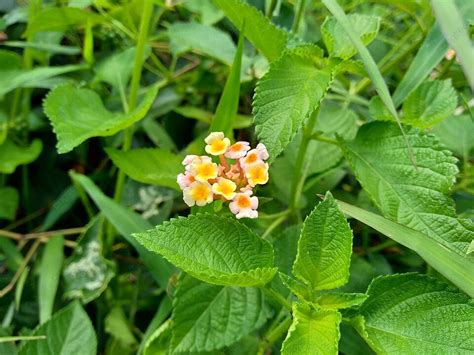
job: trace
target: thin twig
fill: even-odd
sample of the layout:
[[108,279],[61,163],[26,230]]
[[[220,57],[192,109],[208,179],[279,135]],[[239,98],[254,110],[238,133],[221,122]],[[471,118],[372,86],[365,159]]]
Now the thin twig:
[[0,291],[0,298],[1,298],[5,295],[12,290],[19,278],[25,269],[27,265],[30,260],[34,255],[37,249],[41,242],[41,239],[37,239],[28,251],[20,266],[7,286],[1,290]]

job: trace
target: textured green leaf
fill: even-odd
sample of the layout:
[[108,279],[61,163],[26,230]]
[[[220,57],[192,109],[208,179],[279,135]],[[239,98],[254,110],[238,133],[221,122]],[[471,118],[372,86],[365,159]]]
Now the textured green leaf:
[[134,233],[147,230],[153,227],[151,224],[136,213],[117,203],[113,200],[105,195],[89,178],[83,175],[71,172],[70,174],[74,180],[82,186],[99,208],[104,215],[117,230],[137,251],[148,269],[154,278],[163,289],[167,286],[169,278],[173,272],[173,267],[160,257],[144,248],[132,235]]
[[279,276],[284,286],[285,286],[295,295],[302,301],[306,301],[311,302],[312,300],[313,293],[309,291],[307,285],[306,285],[300,281],[286,274],[279,272]]
[[259,11],[254,7],[241,0],[214,0],[214,3],[223,10],[225,14],[229,19],[238,29],[242,29],[244,22],[245,24],[244,34],[248,39],[258,50],[262,52],[269,61],[276,60],[285,49],[288,39],[287,33],[273,24]]
[[179,281],[173,304],[174,308],[172,317],[173,329],[172,346],[176,352],[189,351],[208,351],[218,349],[232,344],[259,327],[265,322],[267,315],[262,290],[255,288],[209,285],[186,275]]
[[352,307],[357,306],[364,302],[368,297],[366,294],[358,293],[343,293],[333,292],[323,294],[315,299],[316,303],[323,308],[330,309],[343,309]]
[[379,96],[373,96],[369,103],[369,110],[370,114],[374,119],[382,121],[395,121],[396,119],[389,111],[382,101]]
[[[321,27],[321,33],[325,44],[330,54],[330,55],[344,59],[348,59],[356,54],[357,54],[357,49],[352,42],[339,22],[333,17],[327,17]],[[350,14],[347,17],[353,31],[361,40],[364,45],[367,45],[374,40],[379,30],[380,22],[380,18],[375,16],[358,14]]]
[[49,321],[35,329],[31,335],[35,336],[46,335],[48,339],[27,342],[19,349],[19,355],[35,355],[82,354],[80,355],[96,354],[97,346],[97,341],[93,326],[87,314],[78,302],[74,302],[56,313],[53,316]]
[[0,173],[9,174],[13,173],[17,167],[17,166],[31,163],[32,162],[37,159],[42,150],[42,142],[38,139],[34,139],[29,146],[25,147],[21,147],[16,145],[12,140],[8,139],[0,146]]
[[38,294],[39,312],[40,323],[43,324],[51,318],[53,312],[54,304],[59,283],[64,256],[64,238],[61,236],[54,236],[49,239],[44,250],[41,261],[41,265],[39,271]]
[[89,138],[99,136],[110,136],[131,125],[144,117],[150,108],[157,94],[158,86],[154,86],[148,90],[137,108],[128,113],[121,113],[111,112],[106,109],[98,94],[91,90],[77,88],[72,85],[64,85],[56,88],[49,93],[46,98],[43,105],[45,113],[50,119],[58,139],[57,149],[59,153],[64,153],[68,152]]
[[24,87],[28,87],[32,88],[37,87],[49,87],[44,84],[45,80],[63,74],[87,68],[83,65],[72,65],[53,67],[40,67],[28,70],[22,69],[21,61],[21,57],[15,53],[8,51],[0,50],[0,99],[7,93],[17,88]]
[[364,302],[359,311],[362,317],[359,318],[358,330],[376,352],[382,354],[472,354],[474,350],[474,307],[470,301],[469,297],[444,283],[438,280],[425,275],[413,274],[403,274],[380,277],[374,280],[367,291],[369,298]]
[[405,142],[399,129],[395,124],[387,122],[372,122],[361,127],[355,140],[345,144],[345,153],[357,177],[364,189],[386,217],[428,235],[449,249],[455,250],[459,255],[465,255],[469,243],[474,237],[474,226],[472,221],[457,219],[453,201],[448,195],[457,174],[456,159],[446,150],[441,147],[433,135],[429,135],[412,128],[407,131],[407,138],[412,146],[417,165],[414,167],[407,155]]
[[115,164],[125,173],[135,180],[149,184],[153,184],[170,187],[179,190],[176,180],[177,176],[184,169],[181,163],[182,158],[168,151],[157,148],[143,148],[124,151],[111,148],[107,148],[106,152]]
[[325,199],[316,207],[306,219],[303,226],[298,244],[298,253],[293,268],[293,274],[301,280],[310,286],[312,290],[334,289],[345,284],[349,277],[349,269],[352,250],[352,233],[348,224],[332,195],[328,192]]
[[[135,54],[135,46],[118,53],[115,53],[100,62],[94,69],[96,73],[96,80],[103,81],[113,86],[118,89],[124,88],[127,84],[132,74],[133,66],[129,64],[134,62]],[[146,52],[150,52],[148,47]]]
[[254,121],[258,137],[266,146],[272,159],[279,155],[293,138],[304,122],[314,111],[319,105],[326,93],[332,80],[331,68],[322,69],[318,68],[318,58],[321,54],[320,49],[314,46],[305,46],[286,51],[278,61],[272,63],[268,72],[257,84],[253,104]]
[[[474,259],[459,254],[459,251],[453,248],[449,248],[427,235],[373,213],[348,204],[340,201],[338,203],[344,212],[352,217],[357,219],[397,242],[411,249],[417,253],[431,266],[461,289],[474,298],[474,285],[471,271],[474,267]],[[365,275],[371,270],[364,271]],[[360,273],[353,274],[355,276]]]
[[2,198],[0,201],[0,219],[6,219],[12,221],[15,217],[19,202],[19,196],[18,192],[15,188],[6,186],[8,187],[0,187],[0,195]]
[[223,132],[227,135],[232,135],[232,128],[237,113],[240,95],[240,76],[242,60],[244,37],[242,31],[239,36],[238,46],[233,62],[230,73],[226,82],[223,92],[221,96],[213,119],[209,129],[210,132]]
[[114,264],[106,259],[102,256],[102,249],[99,238],[102,231],[103,225],[96,217],[89,225],[87,231],[82,235],[78,241],[78,245],[74,250],[73,255],[68,258],[65,264],[63,275],[65,283],[65,296],[68,298],[79,298],[85,304],[95,299],[101,295],[114,275]]
[[339,312],[331,310],[312,309],[308,304],[295,303],[293,306],[293,322],[283,343],[281,351],[283,355],[321,354],[338,354],[338,343],[340,335],[339,326],[342,318]]
[[92,23],[98,23],[102,21],[102,17],[92,12],[73,7],[47,7],[35,14],[28,25],[26,34],[32,34],[38,32],[44,32],[63,31],[72,26],[84,26],[89,21]]
[[[231,65],[236,52],[236,47],[229,34],[214,27],[201,24],[194,22],[189,23],[173,23],[168,29],[168,35],[170,39],[170,44],[172,53],[177,56],[188,51],[193,51],[216,59],[227,65]],[[240,70],[239,77],[240,79]]]
[[148,232],[135,234],[136,239],[149,250],[160,254],[175,265],[196,278],[211,283],[221,285],[252,286],[265,284],[272,279],[276,271],[273,265],[273,250],[270,244],[255,234],[247,227],[233,218],[229,218],[207,214],[198,214],[185,218],[179,217],[163,224]]
[[428,81],[422,84],[414,91],[407,98],[403,105],[403,115],[402,122],[420,128],[429,128],[450,116],[453,112],[457,105],[457,95],[449,79],[442,81]]
[[468,114],[460,116],[454,116],[447,119],[435,126],[434,126],[432,131],[439,139],[442,144],[459,156],[467,160],[474,148],[474,121]]

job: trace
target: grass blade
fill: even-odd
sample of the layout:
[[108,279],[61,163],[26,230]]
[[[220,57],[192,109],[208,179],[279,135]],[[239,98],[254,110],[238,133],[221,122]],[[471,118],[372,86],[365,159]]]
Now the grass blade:
[[403,135],[408,149],[409,156],[414,165],[416,165],[415,159],[410,145],[407,139],[399,118],[397,111],[391,97],[387,86],[375,62],[370,53],[361,40],[351,29],[351,25],[346,15],[343,10],[339,5],[336,0],[321,0],[324,4],[340,24],[350,39],[353,44],[357,49],[366,69],[368,74],[372,81],[381,99],[391,114],[396,120]]
[[337,201],[343,212],[371,227],[395,241],[416,252],[430,265],[471,297],[474,297],[474,284],[472,276],[473,262],[466,257],[465,258],[448,249],[431,238],[424,234],[375,214],[351,205],[341,201]]
[[58,287],[63,261],[64,255],[63,247],[64,245],[64,238],[61,236],[55,236],[50,238],[44,250],[41,262],[39,277],[39,284],[38,293],[39,307],[40,325],[46,322],[51,318],[53,311],[55,298]]
[[470,85],[471,89],[474,89],[474,48],[468,36],[466,25],[460,12],[453,0],[433,0],[431,1],[435,14],[436,18],[447,41],[455,51]]
[[238,44],[234,59],[229,76],[227,80],[216,110],[215,115],[210,127],[210,132],[214,132],[219,131],[223,132],[227,135],[231,133],[235,117],[236,117],[238,107],[240,92],[240,76],[242,59],[244,36],[244,32],[242,29],[239,36]]

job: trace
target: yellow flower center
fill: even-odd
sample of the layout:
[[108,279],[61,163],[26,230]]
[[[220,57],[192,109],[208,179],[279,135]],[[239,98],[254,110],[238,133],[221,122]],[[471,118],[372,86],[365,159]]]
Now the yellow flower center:
[[212,151],[217,153],[218,152],[225,151],[226,147],[226,145],[224,141],[222,140],[214,140],[216,141],[212,142],[211,147]]
[[242,144],[240,143],[236,143],[234,144],[230,147],[230,150],[233,152],[239,152],[242,148]]
[[215,164],[208,162],[210,163],[201,163],[197,165],[196,170],[196,179],[200,181],[211,179],[215,178],[217,175],[217,168]]
[[238,196],[236,200],[237,206],[242,209],[246,209],[251,207],[251,202],[250,198],[246,195],[241,194],[241,195]]
[[258,159],[258,157],[256,153],[255,152],[250,154],[245,158],[245,163],[247,164],[251,164],[255,163]]
[[200,184],[198,185],[192,189],[191,194],[191,195],[195,201],[205,201],[208,197],[211,192],[210,188],[206,185],[204,184]]

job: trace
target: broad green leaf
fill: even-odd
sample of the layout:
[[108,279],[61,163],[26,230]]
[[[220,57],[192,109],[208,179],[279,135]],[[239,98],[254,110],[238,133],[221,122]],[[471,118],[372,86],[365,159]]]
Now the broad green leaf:
[[36,160],[40,154],[43,146],[41,140],[37,139],[34,139],[29,146],[23,147],[17,146],[12,140],[8,139],[0,145],[0,173],[6,174],[10,174],[14,172],[16,168],[20,165],[28,164]]
[[434,126],[432,131],[439,139],[442,144],[459,156],[467,160],[474,148],[474,121],[468,114],[460,116],[453,116]]
[[39,311],[40,324],[47,322],[51,317],[53,313],[54,303],[59,283],[64,256],[64,238],[61,236],[54,236],[49,239],[43,252],[39,273],[38,293]]
[[[344,59],[349,59],[357,53],[357,49],[341,25],[334,17],[327,17],[321,27],[321,33],[325,44],[331,56],[338,57]],[[364,45],[367,45],[374,40],[379,30],[380,22],[380,18],[375,16],[358,14],[352,14],[347,16],[347,18],[351,26],[352,31],[358,36]]]
[[352,232],[343,214],[339,209],[336,202],[328,191],[325,198],[311,213],[306,219],[303,226],[298,244],[298,251],[295,262],[293,266],[293,274],[301,280],[310,286],[311,291],[318,290],[333,289],[344,285],[347,281],[349,277],[349,269],[352,250]]
[[89,225],[87,231],[82,235],[78,241],[78,245],[74,250],[73,255],[69,257],[66,261],[63,273],[65,284],[64,296],[68,298],[79,298],[83,304],[88,303],[101,295],[114,275],[114,264],[110,261],[106,260],[102,255],[102,248],[100,241],[103,225],[97,216]]
[[456,55],[462,67],[471,88],[474,89],[474,69],[472,64],[474,63],[474,47],[470,37],[469,26],[473,23],[469,21],[465,22],[454,0],[449,1],[431,0],[432,7],[437,21],[447,41],[456,52]]
[[237,50],[234,58],[230,73],[221,96],[213,119],[209,129],[210,132],[223,132],[227,135],[231,135],[234,121],[237,113],[240,95],[240,77],[243,49],[244,37],[242,31],[239,37]]
[[377,120],[384,121],[396,121],[395,117],[394,117],[383,103],[379,96],[373,96],[369,103],[369,112],[372,117]]
[[0,196],[2,197],[0,201],[0,219],[14,220],[15,218],[19,202],[19,196],[18,192],[15,188],[6,186],[8,187],[0,187]]
[[262,291],[257,288],[221,286],[207,284],[185,275],[178,283],[173,303],[172,327],[172,346],[175,352],[192,351],[209,351],[221,348],[232,344],[259,327],[264,323],[267,317],[267,312]]
[[332,310],[313,309],[309,304],[294,303],[293,308],[293,322],[283,343],[281,351],[282,355],[322,354],[338,354],[338,343],[340,335],[339,326],[342,318],[339,312]]
[[306,301],[311,302],[313,297],[313,293],[309,291],[307,285],[296,279],[286,274],[279,272],[279,276],[284,286],[285,286],[295,295],[302,301]]
[[361,127],[355,140],[344,144],[345,154],[363,188],[387,218],[426,234],[449,249],[455,251],[464,257],[468,245],[474,237],[474,226],[472,222],[457,218],[453,202],[449,194],[457,173],[456,160],[449,152],[441,147],[435,137],[412,128],[408,129],[406,137],[412,146],[417,165],[413,166],[406,152],[405,140],[397,126],[389,122],[372,122]]
[[72,172],[70,174],[74,180],[82,186],[99,208],[104,215],[123,237],[137,250],[145,265],[159,285],[163,288],[167,287],[168,280],[173,272],[172,266],[160,257],[144,248],[132,235],[134,233],[147,230],[152,228],[151,224],[141,217],[132,211],[117,203],[107,196],[87,177],[83,175]]
[[[417,253],[430,265],[436,270],[472,297],[474,297],[474,284],[472,281],[472,270],[474,267],[474,262],[472,258],[465,255],[461,255],[453,248],[448,248],[429,236],[378,215],[340,201],[337,203],[345,213],[355,218],[394,240],[399,243],[413,250]],[[355,276],[361,273],[351,273]]]
[[170,187],[179,190],[176,180],[178,174],[183,171],[183,167],[181,163],[182,159],[181,157],[168,151],[157,148],[143,148],[124,151],[111,148],[107,148],[106,152],[112,160],[122,171],[133,179],[144,183]]
[[457,106],[457,95],[449,79],[442,81],[428,81],[422,84],[414,91],[407,98],[403,105],[403,115],[402,122],[420,128],[429,128],[442,121],[451,115]]
[[71,354],[92,355],[96,354],[97,348],[97,340],[93,326],[87,314],[78,302],[74,302],[53,315],[49,321],[35,329],[31,335],[35,336],[46,335],[47,339],[26,342],[19,350],[19,355],[48,355]]
[[242,29],[245,22],[244,34],[248,39],[269,61],[273,61],[277,59],[286,47],[288,39],[288,34],[283,30],[277,27],[259,11],[254,7],[241,0],[214,0],[214,3],[223,11],[226,16],[234,25],[237,29]]
[[[131,47],[121,52],[115,53],[101,61],[94,69],[96,73],[96,77],[95,80],[103,81],[120,90],[125,87],[128,83],[132,73],[133,67],[130,63],[133,63],[135,56],[135,47]],[[145,57],[148,57],[150,51],[150,47],[145,47]]]
[[92,12],[72,7],[49,7],[43,9],[34,15],[28,25],[26,33],[28,35],[38,32],[51,32],[55,31],[60,32],[65,30],[73,26],[79,27],[80,26],[85,26],[88,21],[92,23],[98,23],[102,21],[102,17]]
[[129,321],[124,313],[123,309],[119,306],[114,306],[110,311],[105,318],[104,322],[105,324],[105,331],[113,337],[115,341],[120,342],[127,350],[137,346],[137,341],[130,328]]
[[247,227],[233,218],[230,218],[207,214],[197,214],[186,218],[180,217],[167,222],[145,233],[138,233],[134,235],[137,240],[150,251],[163,255],[166,259],[189,274],[201,280],[218,285],[245,286],[263,285],[272,279],[276,271],[273,265],[273,250],[270,244],[255,234]]
[[44,231],[48,230],[65,214],[72,208],[79,197],[77,191],[74,186],[68,186],[54,202],[44,220],[39,230]]
[[[200,54],[206,55],[218,60],[224,64],[231,65],[236,52],[236,47],[229,34],[214,27],[201,24],[195,22],[187,23],[181,23],[177,22],[172,24],[168,29],[168,35],[170,39],[170,47],[173,54],[177,56],[188,51],[194,51]],[[240,69],[237,76],[240,80]]]
[[364,294],[360,293],[343,293],[333,292],[323,294],[315,299],[315,302],[321,307],[327,309],[343,309],[352,307],[357,306],[364,302],[368,296]]
[[44,85],[45,81],[56,76],[67,73],[84,69],[87,68],[83,65],[72,65],[52,67],[40,67],[28,70],[21,68],[21,57],[15,53],[8,51],[0,50],[0,99],[2,99],[5,94],[17,88],[24,87],[28,87],[32,88],[37,87],[48,87],[48,85]]
[[357,329],[361,335],[378,354],[469,354],[474,352],[474,339],[472,331],[474,327],[474,307],[470,301],[469,297],[437,279],[422,275],[412,273],[380,277],[374,280],[367,291],[369,298],[364,302],[359,311]]
[[110,136],[129,126],[143,118],[150,108],[157,94],[158,86],[154,86],[149,89],[140,103],[135,109],[128,113],[111,112],[107,110],[98,94],[91,90],[87,89],[77,88],[72,85],[64,85],[56,88],[49,93],[43,103],[44,111],[51,121],[58,140],[57,148],[59,153],[67,153],[80,144],[89,138],[99,136]]
[[316,109],[325,95],[332,80],[331,70],[327,68],[322,69],[318,68],[318,59],[321,54],[320,49],[314,46],[305,46],[286,51],[276,62],[272,63],[268,72],[257,84],[253,104],[254,122],[256,126],[256,132],[259,138],[266,146],[272,159],[279,155],[293,138],[304,122]]

